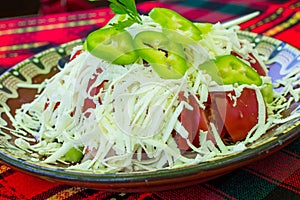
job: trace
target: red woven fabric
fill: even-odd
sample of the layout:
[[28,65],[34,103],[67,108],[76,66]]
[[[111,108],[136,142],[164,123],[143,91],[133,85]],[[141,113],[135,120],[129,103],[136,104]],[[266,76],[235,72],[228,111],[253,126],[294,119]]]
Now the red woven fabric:
[[40,13],[44,15],[49,14],[66,12],[91,9],[93,8],[93,5],[89,3],[85,0],[41,0],[40,2],[41,6],[40,9]]
[[67,42],[80,38],[84,38],[92,31],[106,24],[113,14],[109,8],[104,8],[99,10],[95,9],[83,12],[79,12],[48,15],[40,17],[14,18],[1,23],[0,26],[1,35],[0,44],[0,67],[8,68],[42,50]]
[[[0,164],[0,199],[81,199],[161,199],[295,199],[300,198],[300,138],[286,148],[262,160],[250,164],[242,168],[217,179],[204,183],[185,188],[170,191],[139,193],[115,193],[70,186],[47,181],[12,169],[4,164]],[[5,19],[0,20],[0,69],[4,70],[9,68],[21,61],[45,49],[79,38],[83,38],[90,32],[104,25],[113,15],[109,8],[93,9],[84,11],[65,13],[65,7],[60,14],[56,14],[32,17]],[[220,0],[200,1],[194,1],[188,0],[175,3],[147,2],[138,5],[139,12],[146,14],[154,7],[165,7],[175,10],[191,20],[214,22],[226,20],[257,10],[264,11],[257,17],[241,25],[242,29],[274,37],[300,48],[300,27],[299,23],[300,17],[300,4],[297,0],[287,1],[269,1],[265,0],[255,1]],[[83,1],[76,1],[82,9],[89,8]],[[76,7],[74,3],[72,9]]]
[[278,39],[286,42],[298,48],[300,47],[300,40],[296,39],[296,37],[299,33],[300,27],[300,3],[293,1],[287,1],[287,3],[280,5],[269,5],[267,12],[262,12],[262,14],[254,19],[240,25],[242,29],[253,32],[257,33],[261,33],[268,36],[274,37]]

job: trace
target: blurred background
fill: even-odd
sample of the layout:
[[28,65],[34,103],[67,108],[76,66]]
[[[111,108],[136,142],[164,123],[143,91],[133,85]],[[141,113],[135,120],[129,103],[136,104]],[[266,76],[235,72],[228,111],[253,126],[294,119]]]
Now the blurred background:
[[[4,18],[11,17],[27,15],[37,15],[37,14],[41,15],[55,13],[70,11],[81,10],[91,9],[91,8],[108,6],[108,0],[7,0],[1,1],[0,14],[0,18]],[[140,2],[144,2],[146,0],[136,0],[136,3]]]
[[[55,13],[65,12],[90,9],[98,7],[107,7],[110,3],[106,0],[2,0],[0,10],[0,18],[14,17],[18,16],[31,15],[43,15]],[[243,1],[238,2],[240,3],[257,3],[264,2],[264,0],[247,0]],[[184,0],[158,0],[156,1],[169,2],[184,2]],[[273,0],[274,3],[281,3],[288,2],[288,0]],[[193,0],[188,1],[195,3],[201,1],[208,1],[206,0]],[[136,3],[145,2],[147,0],[135,0]]]

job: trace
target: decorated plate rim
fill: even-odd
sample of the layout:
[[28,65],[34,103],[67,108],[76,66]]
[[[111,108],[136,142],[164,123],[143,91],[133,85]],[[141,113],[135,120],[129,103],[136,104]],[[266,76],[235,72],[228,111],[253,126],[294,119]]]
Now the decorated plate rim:
[[[171,179],[180,177],[189,176],[196,174],[203,173],[233,166],[233,168],[237,168],[259,158],[265,157],[265,156],[282,148],[300,136],[300,119],[286,124],[285,123],[283,132],[276,135],[264,142],[253,148],[250,148],[244,151],[228,157],[217,159],[212,162],[207,162],[181,167],[169,169],[169,168],[152,171],[112,173],[98,173],[91,171],[80,171],[70,170],[54,166],[49,166],[39,165],[34,162],[30,162],[14,155],[10,154],[10,152],[3,149],[1,142],[1,131],[0,134],[0,160],[12,167],[28,173],[47,178],[75,181],[84,181],[96,183],[125,183],[129,181],[140,182],[163,179]],[[5,88],[3,90],[3,82],[7,77],[20,75],[16,71],[21,70],[26,64],[34,63],[43,67],[43,63],[40,63],[40,59],[47,56],[52,53],[56,53],[59,58],[69,54],[74,46],[80,45],[84,39],[78,39],[53,48],[51,48],[35,55],[34,56],[23,61],[9,69],[0,76],[1,89],[0,94],[2,94]],[[239,31],[239,36],[246,39],[250,40],[258,46],[263,43],[274,45],[274,49],[269,55],[268,60],[273,59],[283,48],[295,54],[300,58],[300,54],[299,50],[291,45],[271,37],[265,36],[259,34],[243,31]],[[1,101],[0,104],[1,108],[6,102]],[[44,74],[50,73],[45,69]]]

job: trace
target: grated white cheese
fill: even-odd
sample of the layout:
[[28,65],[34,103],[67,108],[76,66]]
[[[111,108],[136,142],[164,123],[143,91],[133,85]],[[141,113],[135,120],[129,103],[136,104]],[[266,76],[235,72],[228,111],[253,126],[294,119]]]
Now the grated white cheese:
[[[295,69],[273,86],[282,88],[275,91],[275,100],[266,106],[259,87],[252,85],[219,85],[198,68],[200,64],[217,56],[229,54],[233,51],[240,52],[241,56],[246,59],[251,52],[257,59],[258,55],[250,41],[238,39],[235,29],[226,29],[219,23],[214,25],[211,31],[203,36],[201,41],[189,44],[184,48],[189,67],[185,75],[180,79],[172,80],[162,79],[149,67],[145,67],[140,60],[133,64],[123,66],[112,64],[91,55],[87,52],[83,52],[70,62],[57,74],[50,79],[38,85],[19,85],[19,87],[37,88],[39,93],[33,102],[24,105],[16,111],[16,115],[12,117],[8,108],[4,108],[15,129],[12,133],[19,138],[15,140],[16,145],[31,153],[35,153],[46,157],[44,163],[66,162],[60,159],[72,148],[83,147],[84,157],[81,162],[69,167],[70,169],[91,170],[103,173],[110,172],[145,170],[154,170],[164,168],[170,168],[214,160],[219,157],[231,155],[244,150],[262,136],[267,130],[275,125],[300,118],[299,112],[292,112],[290,116],[283,118],[282,113],[295,101],[299,101],[300,89],[293,88],[299,81],[299,69]],[[209,123],[215,143],[208,138],[208,131],[199,130],[199,136],[200,146],[195,146],[188,138],[188,132],[178,119],[184,108],[192,111],[193,107],[187,102],[178,100],[178,95],[182,90],[187,99],[188,95],[193,95],[201,109],[205,109],[205,103],[209,100],[209,92],[225,92],[234,91],[234,95],[230,96],[236,107],[236,102],[245,87],[255,90],[258,106],[258,122],[249,132],[245,140],[232,145],[226,145],[220,137],[215,124]],[[135,24],[126,29],[133,37],[141,31],[148,30],[162,31],[161,26],[155,23],[148,16],[142,16],[143,25]],[[186,154],[180,150],[173,136],[174,132],[186,140],[194,155]],[[104,86],[97,94],[93,94],[93,90],[104,82]],[[73,49],[73,54],[83,47],[79,46]],[[37,144],[30,144],[33,140],[32,135],[35,139]],[[264,83],[270,82],[269,78],[264,78]],[[286,95],[292,95],[288,100]]]

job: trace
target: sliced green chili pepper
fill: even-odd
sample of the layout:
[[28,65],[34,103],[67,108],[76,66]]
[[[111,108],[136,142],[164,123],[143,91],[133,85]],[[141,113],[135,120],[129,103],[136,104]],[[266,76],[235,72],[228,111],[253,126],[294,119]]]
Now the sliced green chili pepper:
[[201,39],[201,31],[190,21],[176,12],[175,11],[164,8],[154,8],[149,12],[149,16],[157,23],[161,25],[164,29],[163,31],[167,34],[170,39],[175,41],[187,43],[186,42],[191,39],[195,41],[197,41]]
[[201,34],[206,34],[211,31],[211,30],[213,26],[213,24],[209,23],[194,23],[194,25],[203,33]]
[[166,79],[177,79],[183,76],[187,69],[187,65],[182,45],[177,43],[173,42],[165,36],[162,32],[148,31],[144,31],[137,34],[134,40],[135,44],[136,50],[141,58],[148,62],[160,77]]
[[210,75],[211,75],[212,79],[216,81],[219,84],[232,84],[236,83],[240,85],[243,84],[253,84],[258,85],[258,86],[262,84],[262,80],[260,76],[253,68],[242,61],[236,57],[232,55],[226,55],[224,56],[218,56],[215,61],[209,61],[201,65],[200,68]]
[[78,149],[74,147],[73,147],[64,155],[64,159],[67,161],[74,163],[78,162],[82,159],[83,155],[82,150],[84,148]]
[[85,42],[84,47],[88,51],[93,55],[97,57],[113,63],[123,65],[130,64],[136,61],[138,57],[134,49],[133,44],[133,40],[131,36],[127,31],[123,30],[119,30],[114,27],[108,27],[106,28],[99,29],[89,34]]
[[270,103],[273,101],[273,87],[271,83],[266,83],[262,86],[261,91],[261,92],[265,101],[265,102]]

